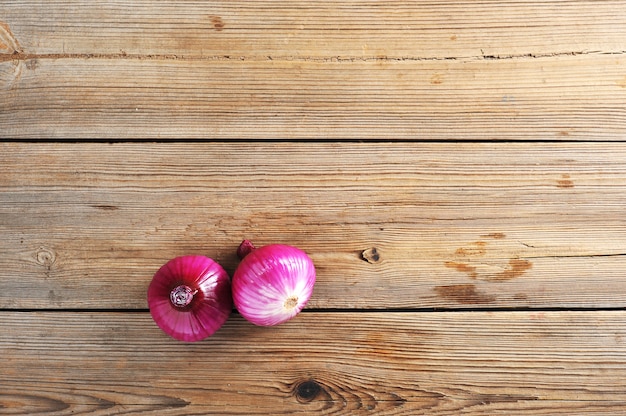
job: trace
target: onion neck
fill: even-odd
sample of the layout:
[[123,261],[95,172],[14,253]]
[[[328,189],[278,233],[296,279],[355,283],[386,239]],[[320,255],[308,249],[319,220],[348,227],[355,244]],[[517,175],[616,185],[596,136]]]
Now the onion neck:
[[237,250],[237,256],[241,259],[245,258],[246,256],[256,249],[256,248],[250,240],[244,239]]
[[188,306],[192,301],[194,296],[199,290],[194,290],[188,286],[183,284],[176,287],[170,292],[170,301],[173,306],[180,308],[184,308]]

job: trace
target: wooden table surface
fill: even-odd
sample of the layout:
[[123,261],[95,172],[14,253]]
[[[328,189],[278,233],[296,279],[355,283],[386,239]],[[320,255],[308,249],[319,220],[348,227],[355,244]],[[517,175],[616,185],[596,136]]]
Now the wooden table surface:
[[[626,409],[626,1],[183,1],[0,1],[0,167],[0,415],[264,415],[297,414],[326,415],[625,415]],[[169,259],[182,254],[203,254],[218,260],[231,275],[237,266],[236,249],[243,237],[260,244],[294,244],[309,253],[319,273],[315,291],[306,309],[292,321],[273,328],[254,327],[235,312],[215,335],[193,345],[174,341],[158,329],[147,310],[146,291],[154,272]]]

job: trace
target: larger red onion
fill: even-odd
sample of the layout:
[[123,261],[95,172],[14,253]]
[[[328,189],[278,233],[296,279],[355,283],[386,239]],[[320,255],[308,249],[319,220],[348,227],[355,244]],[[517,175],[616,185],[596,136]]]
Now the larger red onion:
[[305,252],[295,247],[277,244],[261,247],[256,249],[249,240],[244,240],[238,250],[238,254],[242,259],[233,276],[232,284],[233,300],[236,308],[243,317],[254,324],[262,326],[268,326],[277,325],[291,319],[299,313],[311,297],[316,278],[316,272],[312,261]]
[[231,286],[229,277],[225,270],[217,263],[208,257],[197,255],[189,255],[175,258],[169,261],[158,270],[149,286],[147,295],[149,308],[152,316],[157,325],[165,332],[177,340],[188,342],[195,342],[206,338],[218,330],[227,320],[232,310]]

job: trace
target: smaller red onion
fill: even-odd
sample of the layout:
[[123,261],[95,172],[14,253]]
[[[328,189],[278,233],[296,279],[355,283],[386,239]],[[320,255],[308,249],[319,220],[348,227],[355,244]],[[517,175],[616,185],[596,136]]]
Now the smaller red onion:
[[232,284],[233,299],[236,309],[246,319],[256,325],[265,326],[277,325],[293,318],[302,310],[311,297],[316,279],[316,274],[313,262],[304,251],[292,246],[276,244],[266,246],[256,249],[249,240],[244,240],[238,249],[237,253],[242,260],[234,273]]
[[229,277],[225,270],[217,263],[208,257],[197,255],[190,255],[174,258],[163,265],[155,274],[149,286],[147,295],[149,308],[152,316],[157,325],[167,334],[178,340],[186,342],[193,342],[202,340],[216,332],[227,320],[232,310],[231,286]]

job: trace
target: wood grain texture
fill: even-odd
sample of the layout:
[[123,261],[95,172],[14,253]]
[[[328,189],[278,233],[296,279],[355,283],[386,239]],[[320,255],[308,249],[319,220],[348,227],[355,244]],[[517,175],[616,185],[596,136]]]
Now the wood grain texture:
[[274,328],[255,327],[235,315],[209,340],[194,344],[182,344],[167,337],[153,324],[148,313],[0,313],[0,349],[2,360],[0,371],[0,409],[11,414],[99,415],[282,414],[350,415],[375,414],[393,415],[576,414],[612,415],[626,412],[623,376],[626,369],[624,312],[589,312],[443,313],[303,313],[294,320]]
[[0,286],[0,308],[31,308],[146,309],[145,292],[152,275],[165,261],[180,254],[201,253],[217,259],[232,274],[237,264],[235,250],[244,237],[261,245],[273,243],[294,244],[308,252],[317,266],[318,280],[309,308],[467,308],[552,307],[624,308],[624,270],[626,266],[626,225],[623,208],[626,203],[626,147],[622,144],[592,143],[430,143],[298,143],[38,144],[17,142],[0,144]]
[[615,11],[625,9],[625,1],[501,2],[321,2],[314,4],[298,2],[242,2],[182,3],[139,1],[130,5],[118,2],[22,2],[0,5],[0,99],[0,128],[4,137],[21,138],[159,137],[328,139],[513,140],[622,140],[625,133],[626,72],[626,15]]
[[[0,2],[0,263],[0,415],[104,415],[607,415],[626,414],[626,278],[626,12],[626,0],[356,1],[216,1],[22,0]],[[215,258],[232,274],[237,265],[236,247],[246,237],[258,244],[294,244],[311,254],[319,274],[308,308],[293,320],[272,329],[253,326],[236,313],[213,337],[194,345],[177,342],[158,329],[147,310],[146,291],[155,270],[174,256],[197,253]],[[160,143],[119,143],[127,138],[159,139]]]
[[12,30],[12,36],[19,41],[19,46],[12,45],[12,49],[42,55],[67,54],[87,54],[201,57],[240,57],[261,59],[336,58],[450,59],[463,58],[569,54],[593,52],[620,53],[625,51],[626,17],[620,10],[626,6],[625,1],[482,1],[323,1],[239,1],[185,2],[138,0],[131,4],[117,1],[24,1],[0,4],[0,14]]

